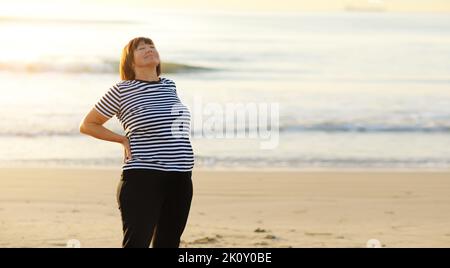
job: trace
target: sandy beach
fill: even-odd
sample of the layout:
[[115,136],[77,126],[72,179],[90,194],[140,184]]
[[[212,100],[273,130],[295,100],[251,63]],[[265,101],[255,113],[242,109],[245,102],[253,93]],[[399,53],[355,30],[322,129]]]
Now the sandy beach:
[[[450,247],[450,172],[320,171],[307,172],[301,171],[193,171],[194,197],[187,228],[183,235],[181,247],[365,247],[367,240],[372,238],[380,240],[383,247]],[[69,239],[78,239],[83,247],[120,247],[122,237],[121,222],[115,194],[120,175],[120,169],[76,169],[52,168],[7,169],[0,169],[0,247],[65,247]]]

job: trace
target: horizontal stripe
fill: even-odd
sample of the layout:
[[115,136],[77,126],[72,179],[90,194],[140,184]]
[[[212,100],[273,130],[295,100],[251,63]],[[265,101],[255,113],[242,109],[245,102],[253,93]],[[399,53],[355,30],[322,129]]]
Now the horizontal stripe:
[[108,118],[116,116],[122,125],[130,142],[132,158],[122,165],[122,170],[139,168],[152,169],[164,171],[191,171],[194,165],[194,156],[190,138],[190,127],[191,115],[189,109],[183,105],[178,97],[175,83],[170,79],[161,77],[161,82],[152,84],[136,80],[128,80],[122,81],[111,87],[99,100],[94,106],[97,111]]

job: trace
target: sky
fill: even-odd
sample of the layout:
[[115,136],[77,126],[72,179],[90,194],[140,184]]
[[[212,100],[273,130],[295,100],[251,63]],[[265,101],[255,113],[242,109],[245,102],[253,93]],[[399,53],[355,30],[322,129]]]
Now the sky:
[[205,10],[248,12],[286,12],[309,11],[340,11],[344,10],[346,6],[369,7],[381,7],[388,11],[399,12],[450,12],[450,0],[313,0],[202,0],[113,0],[4,0],[0,0],[0,16],[16,17],[75,18],[104,18],[121,16],[124,9],[135,8],[142,11],[151,9],[192,10],[200,11]]

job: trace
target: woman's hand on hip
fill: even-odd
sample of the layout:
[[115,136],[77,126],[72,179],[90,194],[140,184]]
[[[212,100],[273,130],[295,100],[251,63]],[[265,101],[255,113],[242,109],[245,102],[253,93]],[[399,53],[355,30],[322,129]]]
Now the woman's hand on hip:
[[124,151],[124,163],[131,159],[132,157],[131,153],[131,149],[128,137],[124,136],[123,140],[121,144],[123,145]]

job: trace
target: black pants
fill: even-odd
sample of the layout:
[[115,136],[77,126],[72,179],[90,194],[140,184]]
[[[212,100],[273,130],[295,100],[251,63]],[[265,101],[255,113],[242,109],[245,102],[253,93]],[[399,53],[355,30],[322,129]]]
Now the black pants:
[[148,248],[153,238],[153,247],[175,248],[179,247],[180,239],[186,225],[190,208],[193,192],[192,179],[191,181],[192,172],[177,172],[161,171],[146,169],[131,169],[122,171],[122,177],[119,183],[117,191],[117,199],[122,218],[123,232],[124,236],[123,238],[122,247],[127,248],[143,247]]

